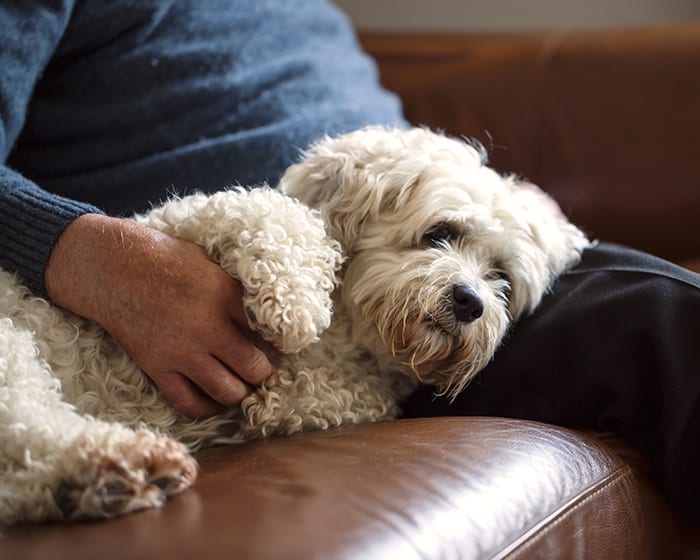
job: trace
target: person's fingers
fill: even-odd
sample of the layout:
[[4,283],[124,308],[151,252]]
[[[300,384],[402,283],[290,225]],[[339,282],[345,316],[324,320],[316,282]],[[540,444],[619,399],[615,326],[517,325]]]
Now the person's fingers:
[[213,353],[217,359],[246,382],[254,386],[259,386],[272,372],[272,366],[263,351],[258,348],[243,335],[234,324],[230,323],[227,328],[222,329]]
[[252,392],[252,388],[245,383],[239,376],[237,372],[231,370],[214,356],[210,354],[194,356],[188,369],[182,372],[204,392],[221,405],[227,407],[238,406],[244,398]]
[[223,412],[224,407],[208,395],[202,391],[185,376],[179,373],[160,375],[156,381],[163,396],[171,405],[177,411],[191,418],[205,418]]

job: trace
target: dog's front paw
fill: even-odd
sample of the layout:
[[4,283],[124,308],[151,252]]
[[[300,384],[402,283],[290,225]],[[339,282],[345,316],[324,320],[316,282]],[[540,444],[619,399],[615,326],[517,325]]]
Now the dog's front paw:
[[236,261],[236,273],[245,289],[244,299],[250,327],[283,352],[293,353],[318,340],[320,334],[330,326],[333,310],[332,295],[338,283],[337,275],[343,261],[340,245],[328,236],[320,216],[300,203],[273,191],[262,191],[254,194],[261,198],[259,205],[263,207],[265,216],[256,227],[241,233],[238,240],[242,245]]
[[[333,290],[323,284],[319,284],[307,277],[300,277],[291,282],[280,281],[278,285],[272,284],[252,293],[248,292],[244,297],[244,303],[249,322],[249,326],[279,350],[285,353],[294,353],[319,340],[319,335],[330,326],[333,308],[330,294]],[[307,280],[309,285],[304,285]]]
[[110,441],[108,445],[97,445],[93,439],[86,438],[79,443],[70,457],[78,460],[67,465],[69,474],[62,479],[54,490],[54,501],[63,518],[67,520],[98,519],[110,518],[136,511],[161,506],[168,498],[185,490],[195,482],[197,471],[196,463],[183,445],[173,440],[144,431],[132,432],[116,441]]

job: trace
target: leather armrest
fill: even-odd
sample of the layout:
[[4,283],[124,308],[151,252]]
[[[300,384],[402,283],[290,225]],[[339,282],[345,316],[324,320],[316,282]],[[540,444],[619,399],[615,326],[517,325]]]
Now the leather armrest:
[[441,558],[579,559],[600,558],[639,560],[645,542],[638,492],[630,468],[601,444],[579,433],[532,422],[492,418],[454,418],[411,419],[354,426],[208,450],[200,456],[201,476],[195,487],[164,507],[104,523],[12,527],[0,540],[0,558],[49,558],[56,560],[143,558],[193,559],[368,558],[434,559]]
[[367,34],[360,36],[365,49],[378,61],[383,84],[401,96],[409,121],[480,139],[489,148],[493,165],[499,170],[521,174],[546,188],[561,204],[566,212],[594,237],[625,243],[675,260],[700,256],[700,90],[700,23],[675,26],[589,32],[555,32],[500,34]]

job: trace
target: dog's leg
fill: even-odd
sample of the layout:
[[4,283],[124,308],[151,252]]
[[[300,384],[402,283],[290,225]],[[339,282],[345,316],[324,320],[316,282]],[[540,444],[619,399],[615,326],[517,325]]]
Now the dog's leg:
[[140,509],[161,505],[167,497],[191,485],[196,475],[195,463],[181,444],[144,430],[134,431],[120,424],[103,422],[78,414],[72,406],[61,399],[60,384],[45,361],[41,360],[32,332],[15,326],[10,318],[0,318],[0,524],[53,519],[80,519],[112,517]]
[[378,373],[376,364],[362,358],[336,363],[331,352],[325,353],[320,344],[289,357],[283,367],[279,368],[262,386],[243,401],[242,410],[245,419],[240,427],[245,439],[257,439],[336,427],[341,425],[374,422],[396,418],[399,412],[397,404],[400,388],[391,379]]
[[137,217],[140,222],[176,237],[196,243],[206,248],[210,256],[243,285],[245,292],[244,300],[251,327],[283,352],[295,352],[315,341],[330,324],[332,309],[331,295],[336,286],[336,274],[342,261],[339,245],[327,236],[323,223],[314,211],[272,189],[259,188],[247,191],[241,189],[220,192],[211,196],[195,195],[169,202],[145,216]]

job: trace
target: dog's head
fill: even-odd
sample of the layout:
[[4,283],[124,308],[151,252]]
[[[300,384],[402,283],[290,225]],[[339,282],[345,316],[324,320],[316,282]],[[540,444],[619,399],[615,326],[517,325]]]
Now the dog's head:
[[340,242],[347,257],[338,304],[352,319],[353,337],[388,366],[412,374],[454,397],[491,358],[512,320],[535,308],[555,277],[576,262],[588,242],[577,228],[555,214],[546,195],[519,187],[514,177],[502,177],[485,165],[485,152],[477,145],[422,129],[399,130],[371,127],[334,139],[326,138],[309,149],[302,161],[288,169],[279,186],[288,194],[319,210],[332,236]]

